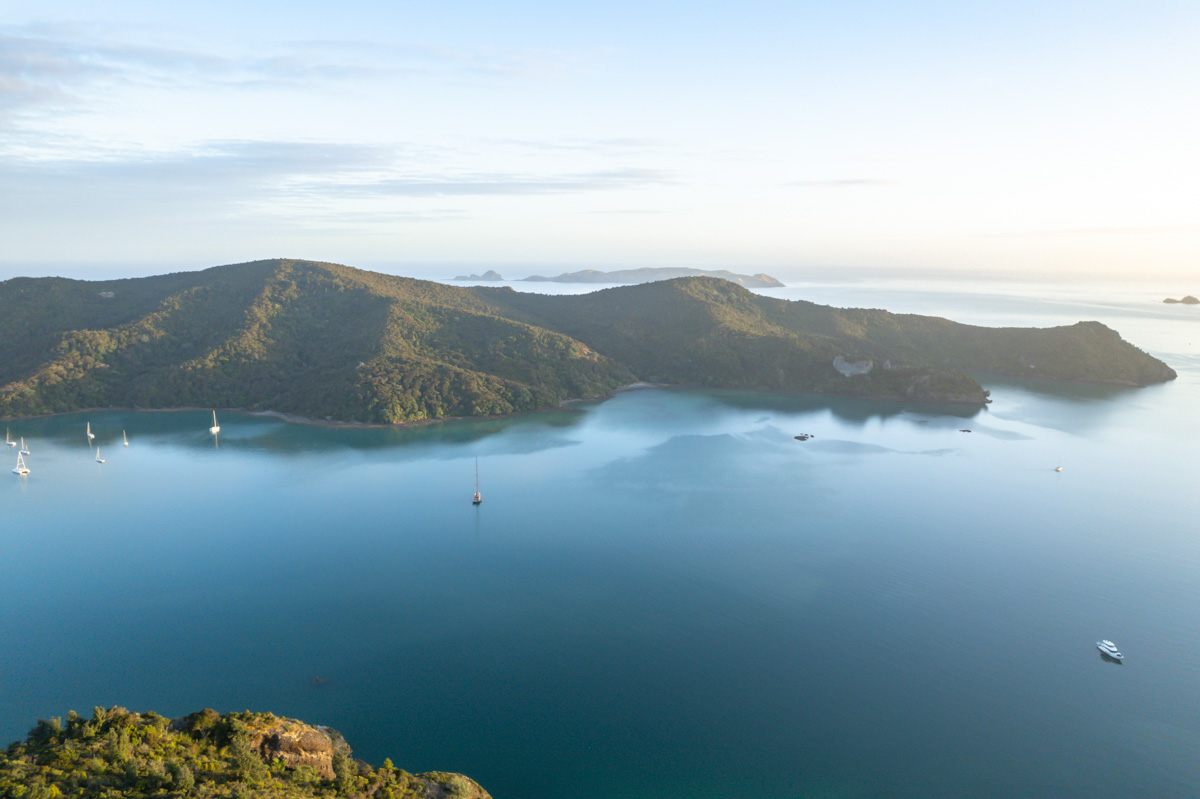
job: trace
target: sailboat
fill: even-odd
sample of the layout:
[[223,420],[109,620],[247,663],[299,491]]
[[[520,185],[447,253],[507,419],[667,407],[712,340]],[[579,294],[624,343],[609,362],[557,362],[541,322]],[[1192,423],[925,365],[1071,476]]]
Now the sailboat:
[[220,431],[220,427],[216,420],[215,410],[212,412],[213,416],[213,425],[209,428],[209,432],[214,435],[218,434]]
[[16,447],[16,442],[12,441],[11,439],[9,430],[6,427],[6,442],[7,446],[12,447]]
[[20,447],[19,454],[24,455],[31,455],[30,451],[25,446],[23,437],[21,437],[20,442]]
[[89,441],[94,440],[95,436],[90,430],[90,420],[87,424],[87,430],[86,434]]
[[478,466],[478,458],[476,458],[476,489],[471,503],[476,506],[482,503],[482,497],[479,489]]
[[23,456],[19,452],[16,466],[11,472],[20,476],[24,476],[29,474],[30,470],[26,467]]
[[127,447],[129,446],[129,443],[127,439],[126,433],[123,429],[123,438],[124,446]]
[[96,455],[96,462],[102,464],[106,462],[100,455],[99,449],[97,446]]

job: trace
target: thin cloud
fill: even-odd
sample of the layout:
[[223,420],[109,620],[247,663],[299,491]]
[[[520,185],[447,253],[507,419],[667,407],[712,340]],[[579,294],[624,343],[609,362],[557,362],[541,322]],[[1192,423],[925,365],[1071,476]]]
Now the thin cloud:
[[849,179],[809,180],[799,180],[787,182],[784,186],[804,188],[839,188],[870,187],[895,185],[895,181],[871,178],[851,178]]
[[557,54],[459,52],[422,45],[340,41],[314,41],[295,43],[267,56],[228,57],[200,51],[151,45],[85,34],[74,26],[0,26],[0,126],[11,126],[20,113],[87,105],[103,87],[125,84],[183,89],[215,86],[250,90],[299,88],[404,75],[456,79],[473,76],[528,78],[568,69],[571,58]]
[[508,173],[503,174],[489,173],[431,177],[427,176],[396,177],[330,188],[343,195],[412,197],[488,196],[507,195],[535,195],[611,191],[675,182],[672,174],[660,170],[640,169],[616,169],[612,170],[549,176]]

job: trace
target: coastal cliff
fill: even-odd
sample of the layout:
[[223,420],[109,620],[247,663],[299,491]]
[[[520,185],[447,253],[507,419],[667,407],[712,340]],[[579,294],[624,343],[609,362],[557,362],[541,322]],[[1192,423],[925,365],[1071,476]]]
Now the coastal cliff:
[[73,712],[65,719],[40,720],[24,741],[15,742],[0,754],[0,798],[53,799],[64,796],[115,797],[223,797],[291,799],[340,796],[358,799],[492,799],[486,791],[467,776],[443,772],[412,774],[394,767],[389,760],[377,769],[352,758],[350,747],[335,730],[265,713],[218,713],[208,709],[172,721],[153,712],[134,714],[120,707],[96,708],[87,720]]

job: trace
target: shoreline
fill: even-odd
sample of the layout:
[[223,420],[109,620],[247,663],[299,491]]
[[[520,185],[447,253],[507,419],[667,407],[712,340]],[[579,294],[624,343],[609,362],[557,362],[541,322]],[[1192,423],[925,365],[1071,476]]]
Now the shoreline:
[[667,384],[637,382],[620,386],[605,394],[563,400],[557,406],[509,413],[472,416],[449,416],[392,423],[379,423],[322,419],[274,410],[255,410],[237,407],[214,408],[207,406],[194,406],[159,408],[139,408],[120,406],[93,407],[19,417],[15,416],[0,416],[0,422],[6,423],[75,414],[111,412],[158,413],[181,412],[202,412],[235,413],[264,418],[274,418],[288,423],[329,428],[395,429],[423,427],[444,422],[497,420],[561,410],[572,410],[569,406],[579,403],[608,399],[619,393],[650,388],[666,388]]
[[[822,397],[877,401],[893,403],[911,403],[985,409],[991,403],[946,399],[938,400],[896,396],[868,396],[859,394],[766,386],[711,386],[699,384],[680,384],[639,381],[617,387],[604,394],[562,400],[557,406],[509,413],[474,416],[449,416],[392,423],[379,423],[323,419],[275,410],[254,410],[236,407],[215,408],[204,406],[153,408],[137,408],[121,406],[92,407],[27,416],[0,416],[0,422],[7,423],[73,414],[113,411],[161,413],[170,412],[230,412],[265,418],[275,418],[288,423],[330,428],[396,429],[417,428],[445,422],[498,420],[559,410],[572,410],[571,406],[581,403],[609,399],[620,393],[650,389],[685,389],[741,391],[760,391],[776,393],[790,393]],[[1052,384],[1106,386],[1114,388],[1133,389],[1147,388],[1154,384],[1143,385],[1125,381],[1079,380],[1049,378],[1035,375],[1009,375],[991,372],[978,372],[974,374],[1000,379],[1020,381],[1027,378]]]

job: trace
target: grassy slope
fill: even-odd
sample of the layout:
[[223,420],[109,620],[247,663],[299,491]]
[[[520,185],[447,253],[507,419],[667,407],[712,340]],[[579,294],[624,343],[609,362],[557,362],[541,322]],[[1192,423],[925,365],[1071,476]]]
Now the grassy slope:
[[[499,414],[550,407],[568,398],[598,395],[636,379],[700,385],[777,387],[874,396],[983,402],[982,387],[961,370],[1144,384],[1172,378],[1175,373],[1095,322],[1045,330],[979,328],[931,318],[763,298],[731,283],[710,278],[684,278],[573,296],[525,294],[492,287],[457,287],[306,261],[272,260],[141,279],[96,282],[18,278],[0,284],[9,333],[0,342],[0,415],[16,416],[103,406],[269,409],[343,421],[394,422],[453,416]],[[830,365],[836,356],[876,363],[871,374],[845,378]]]

